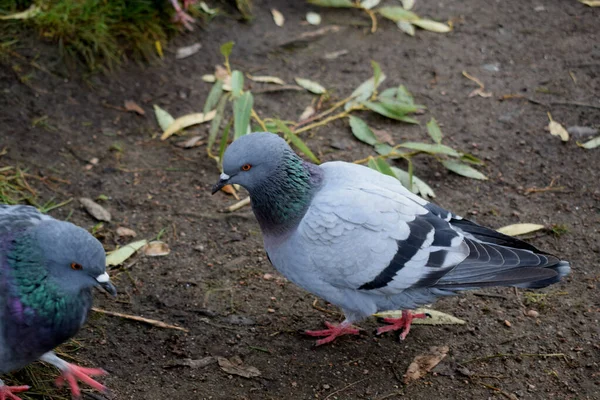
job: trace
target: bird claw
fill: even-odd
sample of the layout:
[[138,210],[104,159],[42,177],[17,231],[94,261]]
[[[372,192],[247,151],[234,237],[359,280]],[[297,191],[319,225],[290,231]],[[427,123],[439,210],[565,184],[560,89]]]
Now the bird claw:
[[328,329],[322,330],[314,330],[316,331],[307,330],[303,333],[310,336],[325,337],[316,341],[316,347],[334,341],[338,336],[347,335],[345,334],[360,335],[359,329],[351,326],[351,324],[344,322],[338,325],[330,323],[326,321],[325,324]]
[[428,317],[431,318],[431,315],[427,313],[422,313],[414,314],[409,311],[403,310],[402,313],[402,317],[398,318],[383,318],[383,322],[384,322],[390,325],[379,327],[377,330],[377,335],[380,335],[386,332],[399,330],[402,329],[402,331],[399,336],[400,340],[404,340],[410,331],[411,324],[413,319],[423,319]]
[[21,400],[20,398],[13,394],[15,393],[24,392],[31,388],[27,385],[23,386],[10,386],[0,385],[0,400]]
[[74,397],[79,398],[81,393],[77,381],[78,380],[101,392],[106,392],[108,388],[90,377],[107,375],[107,372],[102,369],[80,367],[73,364],[67,364],[67,368],[61,372],[63,374],[56,379],[56,385],[60,387],[66,382],[69,386]]

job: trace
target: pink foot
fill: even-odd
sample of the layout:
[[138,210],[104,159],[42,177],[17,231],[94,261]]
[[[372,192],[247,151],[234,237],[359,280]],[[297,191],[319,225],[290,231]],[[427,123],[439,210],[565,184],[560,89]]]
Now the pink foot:
[[100,376],[107,375],[107,372],[102,369],[80,367],[74,364],[67,363],[66,369],[62,370],[62,375],[57,378],[56,381],[57,386],[61,387],[66,381],[70,387],[73,396],[76,398],[80,398],[80,390],[76,380],[79,380],[97,390],[105,393],[108,389],[102,384],[91,378],[93,376]]
[[[173,19],[175,23],[176,22],[183,24],[188,30],[193,31],[192,23],[195,22],[194,18],[187,14],[183,10],[179,4],[178,0],[170,0],[173,6],[176,11],[176,14]],[[188,1],[184,1],[184,6],[187,10],[187,7],[195,1],[186,0]]]
[[384,318],[382,321],[391,325],[379,327],[377,330],[377,335],[380,335],[386,332],[402,329],[402,331],[400,334],[400,339],[404,340],[409,333],[413,318],[414,319],[422,319],[428,316],[426,313],[413,314],[409,311],[403,309],[401,318]]
[[333,324],[326,321],[325,324],[328,329],[315,331],[310,331],[308,330],[304,333],[310,336],[319,336],[317,337],[325,336],[325,338],[317,340],[316,345],[317,346],[332,342],[336,337],[348,334],[359,335],[359,329],[353,327],[349,322],[345,321],[338,325]]
[[13,393],[17,393],[26,391],[31,387],[27,386],[6,386],[0,383],[0,400],[21,400],[21,399],[13,394]]

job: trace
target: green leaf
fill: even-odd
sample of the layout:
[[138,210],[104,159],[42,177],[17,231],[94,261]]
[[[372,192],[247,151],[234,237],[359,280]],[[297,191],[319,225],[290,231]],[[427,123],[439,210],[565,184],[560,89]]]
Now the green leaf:
[[149,242],[146,240],[140,240],[121,247],[120,248],[109,253],[106,258],[106,266],[114,266],[122,264],[125,261],[141,248]]
[[403,113],[398,113],[385,107],[380,103],[376,103],[365,101],[363,104],[369,109],[379,114],[389,118],[409,123],[417,124],[419,123],[416,119],[408,117]]
[[416,19],[418,20],[411,21],[411,23],[423,29],[430,31],[439,33],[443,33],[450,32],[451,30],[450,26],[446,24],[426,19]]
[[253,97],[252,93],[248,91],[242,94],[239,98],[235,99],[233,103],[234,125],[234,140],[235,140],[242,136],[247,134],[250,121],[253,104]]
[[290,130],[288,126],[282,121],[277,119],[275,122],[280,130],[284,133],[285,137],[296,147],[304,154],[315,163],[318,164],[321,162],[319,160],[303,141],[294,133]]
[[165,131],[174,121],[174,119],[168,112],[157,105],[154,105],[154,109],[156,118],[161,130]]
[[233,70],[231,78],[231,82],[232,94],[234,98],[238,98],[241,94],[243,89],[244,79],[243,73],[237,70]]
[[396,98],[397,101],[402,103],[409,104],[414,104],[414,100],[412,94],[408,91],[404,85],[400,85],[398,88]]
[[374,87],[376,88],[379,86],[382,73],[380,65],[375,61],[371,60],[371,65],[373,69],[374,75],[373,74],[374,82]]
[[600,146],[600,136],[597,137],[592,139],[582,144],[581,145],[578,141],[577,144],[581,147],[582,147],[586,149],[592,149],[597,147]]
[[351,0],[308,0],[308,3],[313,4],[319,6],[327,7],[350,8],[355,7],[354,2]]
[[398,89],[396,88],[389,88],[384,90],[378,94],[378,99],[395,100],[397,95]]
[[410,36],[415,36],[415,26],[410,22],[402,20],[396,22],[398,28],[402,31]]
[[231,53],[234,46],[234,42],[232,40],[221,45],[220,50],[221,53],[225,59],[228,59]]
[[374,159],[377,166],[378,171],[386,175],[396,178],[396,176],[392,168],[383,157],[378,157]]
[[295,78],[296,83],[300,86],[309,91],[315,94],[322,94],[326,92],[326,90],[323,86],[316,82],[307,79],[299,78]]
[[430,197],[434,199],[435,194],[432,188],[423,181],[417,177],[413,175],[412,184],[411,186],[410,182],[410,178],[408,172],[396,167],[391,167],[397,178],[401,182],[404,187],[408,188],[415,194],[420,194],[424,198]]
[[393,151],[395,151],[393,147],[388,144],[384,143],[378,143],[374,145],[375,149],[376,152],[381,155],[387,155],[391,153]]
[[353,99],[345,104],[344,108],[346,112],[347,111],[354,106],[362,104],[365,101],[369,100],[372,95],[377,88],[386,78],[385,74],[381,72],[377,81],[377,85],[375,85],[375,75],[362,83],[352,92],[351,96]]
[[391,20],[395,22],[402,21],[407,21],[412,22],[421,18],[418,15],[410,11],[405,10],[403,7],[397,6],[389,6],[387,7],[382,7],[377,10],[382,16]]
[[215,116],[211,122],[211,125],[209,130],[209,134],[207,146],[208,151],[210,151],[216,139],[216,136],[219,130],[224,115],[225,107],[230,96],[229,94],[228,94],[221,97],[217,106]]
[[227,147],[227,143],[229,138],[231,125],[232,125],[232,121],[230,121],[224,130],[223,134],[221,138],[221,142],[220,142],[218,158],[220,163],[222,163],[224,153]]
[[432,154],[443,154],[448,155],[454,157],[460,157],[460,153],[450,147],[440,144],[432,144],[417,142],[406,142],[399,145],[400,147],[409,148],[409,149],[421,151]]
[[431,118],[431,119],[426,125],[428,133],[435,143],[440,144],[441,144],[442,138],[442,134],[438,124],[435,118]]
[[217,104],[222,94],[223,90],[223,80],[217,80],[211,89],[207,98],[203,109],[203,113],[206,114],[214,108]]
[[486,180],[488,179],[484,174],[470,166],[466,164],[461,163],[460,161],[452,160],[443,160],[442,163],[447,169],[457,174],[467,177],[480,180]]
[[375,146],[379,142],[375,135],[365,122],[361,118],[350,115],[349,117],[349,121],[352,132],[355,137],[361,141],[370,145]]
[[383,106],[389,110],[399,114],[406,114],[413,113],[419,110],[427,108],[423,105],[411,104],[403,103],[392,100],[383,99],[379,101]]
[[461,157],[460,158],[461,161],[477,165],[484,165],[484,162],[478,158],[471,154],[467,153],[463,153]]
[[275,122],[271,121],[267,122],[265,122],[265,127],[266,127],[268,132],[275,133],[279,133],[281,132],[278,126]]

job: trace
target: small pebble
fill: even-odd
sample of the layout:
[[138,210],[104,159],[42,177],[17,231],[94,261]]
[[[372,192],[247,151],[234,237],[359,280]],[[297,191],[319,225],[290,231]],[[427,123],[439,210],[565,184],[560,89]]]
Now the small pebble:
[[508,327],[511,327],[512,325],[510,321],[506,320],[504,320],[504,324]]
[[273,275],[268,273],[267,273],[263,275],[263,279],[268,281],[273,279]]
[[534,310],[528,310],[526,313],[527,316],[534,318],[538,318],[540,313]]

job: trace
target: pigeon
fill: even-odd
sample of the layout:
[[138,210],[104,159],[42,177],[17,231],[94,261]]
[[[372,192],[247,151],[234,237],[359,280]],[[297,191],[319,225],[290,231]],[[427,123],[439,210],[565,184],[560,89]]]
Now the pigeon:
[[342,309],[345,319],[341,324],[326,323],[327,329],[305,332],[312,336],[324,337],[315,344],[325,344],[344,334],[359,334],[352,324],[383,310],[402,310],[401,318],[387,318],[377,332],[400,331],[400,339],[405,339],[414,318],[425,318],[426,314],[413,314],[407,310],[433,303],[437,298],[457,294],[464,290],[495,286],[511,286],[523,288],[542,288],[557,282],[570,273],[570,264],[525,242],[471,222],[419,197],[403,187],[398,180],[361,165],[337,161],[316,165],[302,160],[280,136],[270,133],[258,132],[243,136],[231,143],[223,156],[223,172],[212,190],[213,194],[228,184],[239,184],[249,192],[253,211],[261,228],[265,250],[273,266],[292,282]]
[[[56,381],[61,386],[66,380],[74,397],[79,397],[80,391],[76,378],[98,390],[105,391],[106,387],[90,377],[107,374],[101,369],[83,368],[62,360],[51,350],[76,334],[85,321],[92,304],[91,287],[100,286],[115,297],[117,292],[105,270],[105,253],[101,244],[87,231],[68,222],[59,221],[39,212],[34,207],[0,205],[0,375],[19,369],[38,359],[53,365],[63,373]],[[0,379],[0,400],[19,400],[14,394],[27,390],[28,386],[8,387]]]

